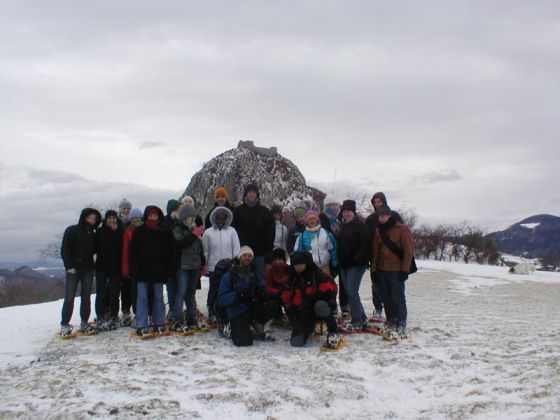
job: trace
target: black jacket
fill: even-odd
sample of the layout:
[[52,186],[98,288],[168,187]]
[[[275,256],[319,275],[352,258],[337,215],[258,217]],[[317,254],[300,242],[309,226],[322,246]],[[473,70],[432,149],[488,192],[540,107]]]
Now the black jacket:
[[234,209],[234,213],[232,225],[236,230],[238,234],[241,246],[250,246],[256,256],[264,256],[268,253],[272,253],[275,235],[275,221],[270,210],[266,207],[258,203],[255,207],[251,207],[244,203]]
[[[114,231],[104,223],[95,233],[95,249],[97,256],[96,263],[95,265],[97,270],[102,270],[111,275],[120,274],[121,270],[121,266],[123,239],[123,231],[119,223],[119,228]],[[105,222],[107,218],[106,214]]]
[[[92,208],[84,208],[81,213],[78,224],[70,226],[65,230],[61,246],[61,256],[66,270],[75,269],[78,271],[90,271],[94,270],[94,261],[93,256],[95,252],[95,230],[101,221],[101,214],[96,210]],[[85,218],[91,214],[95,214],[97,218],[96,224],[93,226],[86,224]]]
[[305,224],[301,225],[296,222],[290,229],[288,234],[287,249],[288,253],[290,254],[295,251],[294,250],[295,244],[297,240],[298,237],[304,232],[306,228]]
[[[131,276],[137,281],[154,283],[159,282],[164,283],[172,271],[172,266],[171,262],[172,252],[171,239],[170,232],[164,230],[160,227],[153,229],[149,227],[145,223],[135,229],[131,240],[129,257]],[[144,212],[144,222],[146,222],[149,211],[155,208],[158,212],[160,221],[163,221],[163,212],[157,206],[147,206]]]
[[370,249],[368,229],[365,223],[355,218],[355,219],[350,222],[342,224],[337,241],[338,241],[338,255],[341,267],[349,267],[367,265],[368,259],[368,253]]

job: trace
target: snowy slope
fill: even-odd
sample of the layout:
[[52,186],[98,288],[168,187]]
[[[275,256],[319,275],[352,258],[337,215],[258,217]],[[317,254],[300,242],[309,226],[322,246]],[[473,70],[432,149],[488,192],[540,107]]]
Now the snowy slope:
[[[328,419],[413,418],[490,418],[494,419],[527,418],[557,418],[560,411],[560,350],[558,343],[560,320],[557,309],[560,295],[560,274],[536,273],[529,276],[511,276],[505,268],[426,261],[419,261],[420,271],[408,281],[409,324],[414,337],[395,346],[370,335],[349,336],[349,346],[338,354],[319,353],[320,340],[311,342],[303,349],[290,348],[288,341],[289,331],[278,330],[276,343],[257,343],[254,347],[239,349],[209,333],[188,337],[164,337],[151,341],[132,340],[125,329],[92,337],[63,341],[53,338],[59,320],[60,302],[0,310],[2,348],[0,394],[0,417],[98,417],[131,418],[144,415],[149,418],[260,419],[324,418]],[[362,287],[362,298],[368,312],[372,310],[369,280],[366,275]],[[205,302],[206,292],[199,292],[199,302]]]

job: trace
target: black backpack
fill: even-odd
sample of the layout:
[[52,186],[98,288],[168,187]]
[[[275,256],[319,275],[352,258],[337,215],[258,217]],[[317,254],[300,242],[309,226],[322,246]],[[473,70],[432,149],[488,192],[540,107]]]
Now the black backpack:
[[221,280],[223,276],[226,272],[230,270],[234,263],[234,259],[225,258],[220,260],[219,260],[214,269],[212,281],[214,285],[213,289],[215,293],[209,299],[211,307],[220,324],[224,324],[228,322],[226,308],[220,305],[218,296]]

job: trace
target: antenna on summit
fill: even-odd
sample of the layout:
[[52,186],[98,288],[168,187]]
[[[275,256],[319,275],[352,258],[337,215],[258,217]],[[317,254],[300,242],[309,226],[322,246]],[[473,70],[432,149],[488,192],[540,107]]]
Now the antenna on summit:
[[333,179],[332,190],[331,189],[331,194],[334,195],[334,189],[336,180],[337,168],[338,167],[335,167]]

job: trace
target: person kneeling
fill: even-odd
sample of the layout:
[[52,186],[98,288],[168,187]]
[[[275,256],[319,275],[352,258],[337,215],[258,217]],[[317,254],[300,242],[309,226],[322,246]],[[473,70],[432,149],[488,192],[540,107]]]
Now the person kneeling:
[[237,346],[249,346],[253,344],[252,326],[257,338],[272,338],[270,332],[271,321],[280,310],[280,306],[275,302],[267,299],[264,282],[257,276],[253,265],[254,253],[250,247],[244,246],[240,250],[232,268],[224,274],[220,283],[219,294],[219,302],[221,306],[225,307],[230,324],[232,341]]
[[311,254],[307,252],[294,252],[291,257],[291,266],[289,284],[289,290],[282,292],[282,301],[293,327],[290,340],[290,344],[295,347],[303,347],[314,331],[316,322],[321,321],[326,323],[328,332],[326,345],[330,348],[336,348],[339,342],[338,330],[335,318],[337,287],[333,279],[314,264]]

